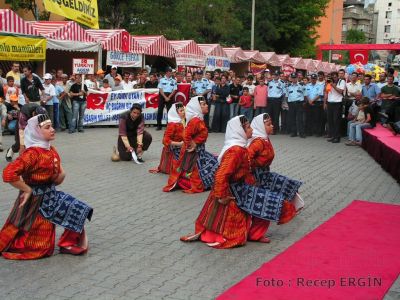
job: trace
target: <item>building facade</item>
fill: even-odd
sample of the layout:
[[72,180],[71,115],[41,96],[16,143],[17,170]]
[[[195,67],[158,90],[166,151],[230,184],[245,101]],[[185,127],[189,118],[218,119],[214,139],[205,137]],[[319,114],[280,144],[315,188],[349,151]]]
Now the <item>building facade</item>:
[[341,33],[343,10],[343,0],[331,0],[325,11],[325,16],[320,19],[321,22],[318,28],[316,28],[317,34],[316,45],[323,44],[341,44]]
[[373,6],[365,6],[365,0],[345,0],[343,10],[342,33],[342,43],[346,43],[347,33],[350,30],[357,30],[363,32],[365,36],[365,43],[375,43],[375,33],[373,24],[374,20],[374,13]]
[[374,11],[376,16],[376,43],[382,44],[393,43],[400,43],[400,0],[376,0],[375,5]]

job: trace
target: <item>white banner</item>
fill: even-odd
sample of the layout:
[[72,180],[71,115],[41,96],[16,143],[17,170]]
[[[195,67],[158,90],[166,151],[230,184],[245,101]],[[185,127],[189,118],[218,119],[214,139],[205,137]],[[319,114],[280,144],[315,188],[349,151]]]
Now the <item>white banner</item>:
[[94,74],[94,59],[81,58],[75,59],[74,57],[73,62],[73,73],[76,74]]
[[[107,93],[89,89],[89,92],[87,98],[87,107],[85,112],[84,121],[85,125],[119,125],[119,115],[124,112],[128,111],[134,103],[138,103],[142,105],[145,124],[156,124],[157,113],[158,105],[159,89],[138,89],[126,91],[115,91]],[[163,122],[165,125],[166,115],[166,111],[164,111]]]
[[208,56],[206,59],[205,68],[206,71],[214,71],[215,69],[219,69],[223,71],[228,71],[230,68],[230,63],[229,58],[225,57],[212,56]]
[[142,55],[140,54],[125,52],[113,51],[107,51],[107,57],[106,64],[109,65],[116,65],[119,67],[138,67],[138,68],[142,67]]
[[175,56],[177,65],[180,66],[185,66],[204,67],[205,65],[205,60],[203,55],[203,57],[199,57],[198,55],[186,53],[177,53]]

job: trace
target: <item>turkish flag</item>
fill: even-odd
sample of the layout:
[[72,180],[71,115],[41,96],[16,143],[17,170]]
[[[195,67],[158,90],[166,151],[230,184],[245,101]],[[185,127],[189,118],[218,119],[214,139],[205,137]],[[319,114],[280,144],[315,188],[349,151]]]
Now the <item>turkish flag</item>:
[[190,98],[190,96],[191,84],[187,83],[180,83],[178,84],[177,85],[177,91],[175,94],[175,98],[174,96],[175,103],[177,102],[181,102],[185,105],[189,102]]
[[368,63],[369,50],[350,50],[349,52],[350,60],[350,64],[353,64],[360,63],[364,65]]
[[103,94],[97,93],[89,93],[87,97],[87,107],[85,108],[95,110],[97,109],[104,110],[106,102],[107,102],[108,95],[107,93]]
[[159,93],[149,93],[145,92],[146,106],[146,108],[158,108],[159,97]]
[[124,31],[122,31],[121,38],[122,39],[121,44],[121,48],[122,52],[129,52],[130,40],[130,36],[128,32]]

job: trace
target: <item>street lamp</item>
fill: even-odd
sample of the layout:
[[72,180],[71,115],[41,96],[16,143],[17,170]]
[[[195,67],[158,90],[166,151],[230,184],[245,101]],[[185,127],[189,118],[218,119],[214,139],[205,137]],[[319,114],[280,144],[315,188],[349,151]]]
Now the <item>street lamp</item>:
[[255,18],[255,0],[252,0],[252,12],[251,29],[251,50],[254,50],[254,34]]
[[[337,10],[338,11],[340,11],[346,9],[355,7],[356,6],[352,5],[342,8],[344,7],[336,8],[335,10],[335,0],[333,0],[332,3],[332,17],[331,21],[330,36],[330,45],[334,44],[333,43],[333,32],[334,22]],[[329,50],[329,58],[328,60],[330,64],[331,62],[332,50]]]

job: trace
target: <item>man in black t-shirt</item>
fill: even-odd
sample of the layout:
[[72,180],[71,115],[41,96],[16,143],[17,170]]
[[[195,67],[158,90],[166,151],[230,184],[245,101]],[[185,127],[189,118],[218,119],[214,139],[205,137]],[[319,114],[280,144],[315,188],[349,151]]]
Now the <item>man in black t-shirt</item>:
[[21,80],[21,90],[25,98],[26,103],[33,102],[38,102],[41,100],[40,97],[40,91],[44,91],[44,88],[40,80],[40,78],[35,75],[32,74],[32,70],[30,66],[26,66],[23,68],[23,72],[25,76]]
[[238,77],[231,79],[234,81],[233,82],[230,86],[230,96],[232,100],[232,101],[229,106],[230,108],[230,118],[232,118],[237,115],[238,115],[239,108],[238,104],[240,96],[241,96],[242,88],[241,84],[240,83],[240,78]]
[[[72,106],[73,114],[69,131],[70,135],[76,131],[76,126],[78,127],[78,131],[84,133],[83,125],[84,115],[86,108],[87,103],[86,101],[86,97],[88,90],[87,86],[83,83],[83,90],[82,87],[82,80],[81,75],[77,74],[75,77],[75,83],[70,87],[69,95],[72,101]],[[78,126],[76,125],[78,121]]]

